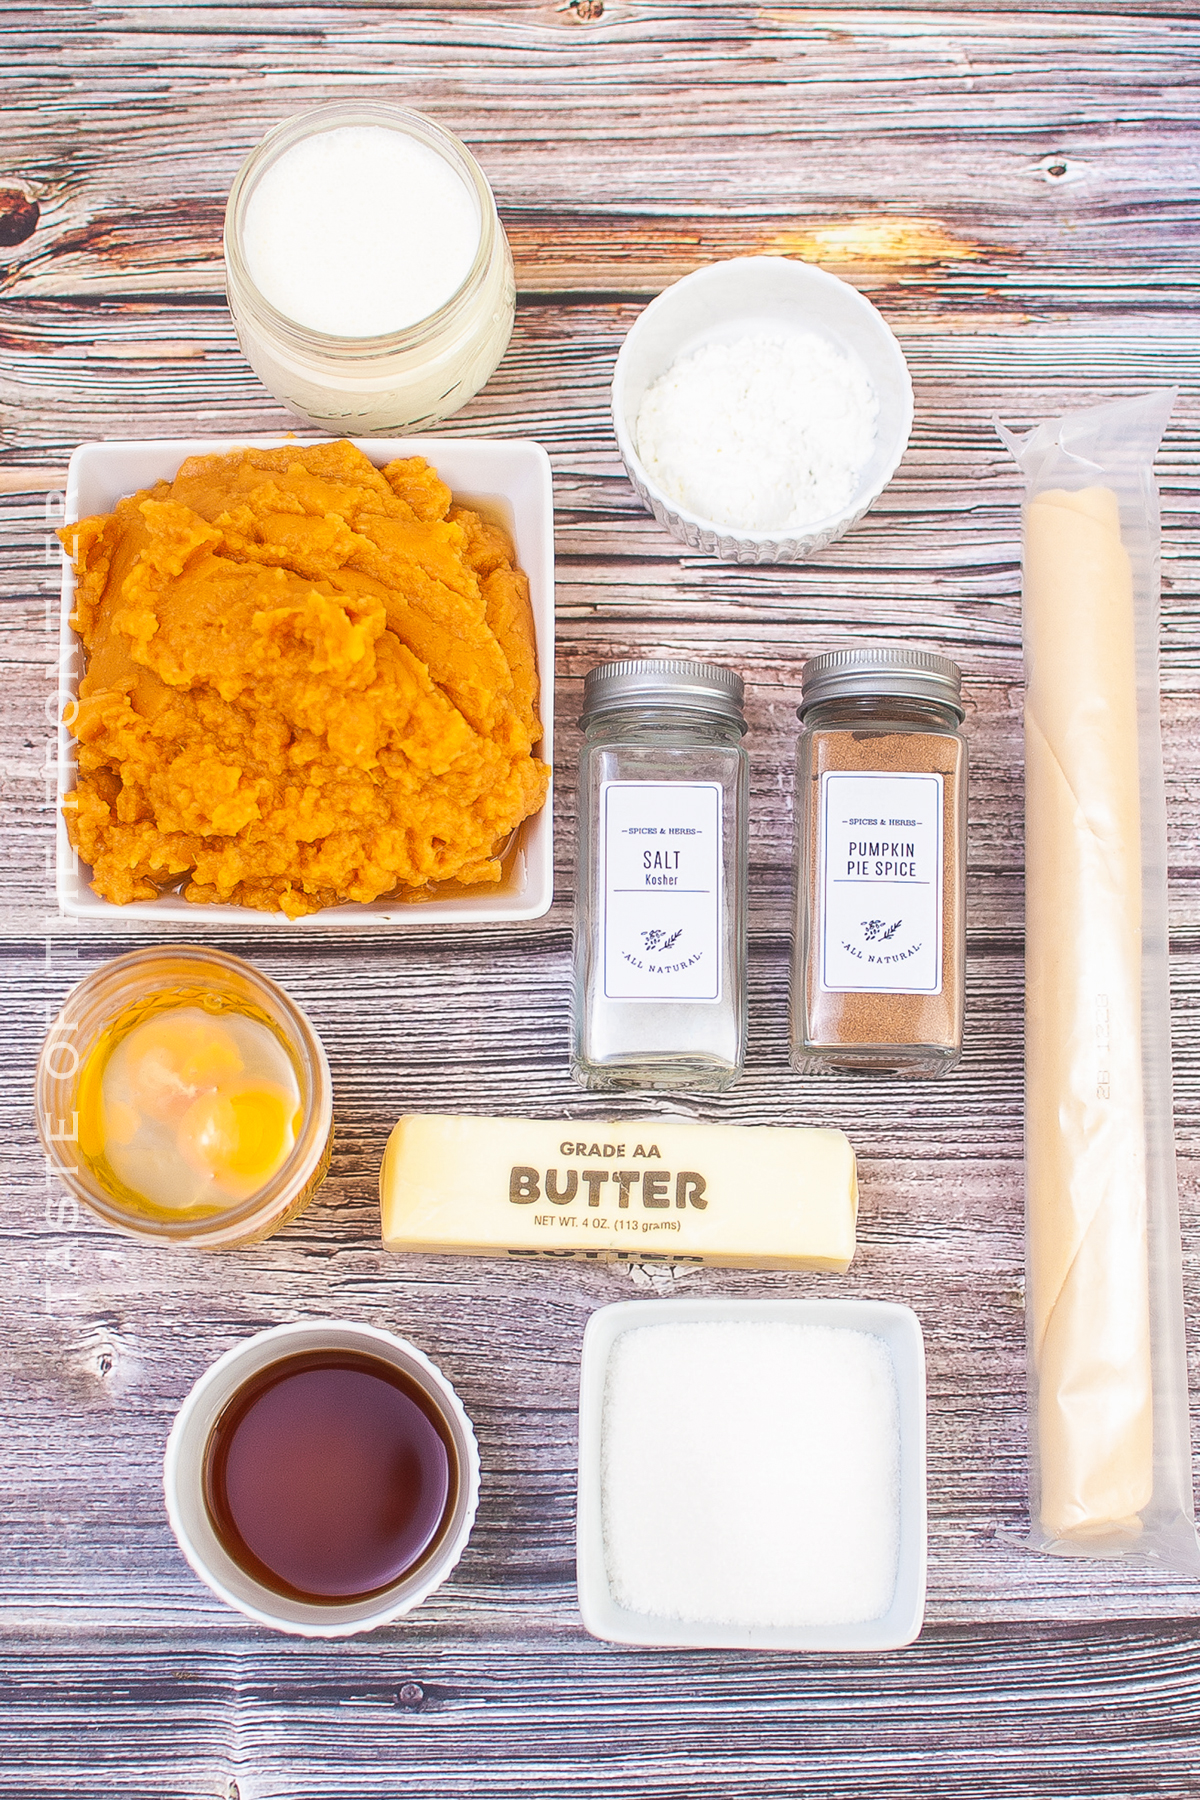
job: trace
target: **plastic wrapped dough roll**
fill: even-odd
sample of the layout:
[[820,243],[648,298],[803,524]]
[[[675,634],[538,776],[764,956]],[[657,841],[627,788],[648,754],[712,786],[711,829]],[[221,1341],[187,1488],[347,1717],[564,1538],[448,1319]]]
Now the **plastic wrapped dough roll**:
[[1027,505],[1025,517],[1026,763],[1026,1053],[1030,1343],[1036,1381],[1041,1524],[1049,1536],[1083,1538],[1138,1531],[1154,1485],[1145,1149],[1141,1063],[1141,851],[1137,698],[1132,572],[1121,538],[1118,498],[1107,486],[1041,492]]
[[1049,420],[1022,437],[1001,431],[1024,473],[1024,628],[1026,667],[1026,1182],[1032,1546],[1058,1554],[1116,1556],[1197,1573],[1200,1562],[1193,1512],[1179,1228],[1173,1135],[1166,899],[1166,815],[1159,718],[1159,512],[1152,465],[1174,396],[1161,391]]

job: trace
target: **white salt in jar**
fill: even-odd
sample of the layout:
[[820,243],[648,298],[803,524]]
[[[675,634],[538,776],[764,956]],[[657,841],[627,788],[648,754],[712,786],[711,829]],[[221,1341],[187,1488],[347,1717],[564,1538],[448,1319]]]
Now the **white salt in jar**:
[[746,1045],[746,915],[748,758],[744,748],[743,681],[734,671],[698,662],[648,659],[612,662],[590,670],[585,681],[579,791],[579,856],[575,925],[575,997],[572,1060],[575,1079],[591,1090],[631,1088],[723,1090],[740,1077]]
[[464,144],[425,116],[393,105],[354,102],[321,107],[286,120],[269,133],[244,162],[230,193],[225,224],[227,296],[243,352],[268,389],[306,420],[346,435],[385,434],[427,426],[455,412],[487,382],[507,348],[514,320],[515,292],[511,255],[487,180]]

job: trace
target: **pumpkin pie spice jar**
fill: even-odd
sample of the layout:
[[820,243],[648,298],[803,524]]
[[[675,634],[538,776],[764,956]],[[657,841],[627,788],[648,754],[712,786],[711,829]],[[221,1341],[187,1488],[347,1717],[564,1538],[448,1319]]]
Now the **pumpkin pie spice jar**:
[[962,734],[961,676],[955,663],[929,652],[890,649],[837,651],[808,660],[803,673],[797,777],[797,893],[791,1004],[792,1063],[806,1072],[830,1067],[889,1073],[938,1074],[954,1066],[961,1052],[965,950],[965,859],[968,753]]

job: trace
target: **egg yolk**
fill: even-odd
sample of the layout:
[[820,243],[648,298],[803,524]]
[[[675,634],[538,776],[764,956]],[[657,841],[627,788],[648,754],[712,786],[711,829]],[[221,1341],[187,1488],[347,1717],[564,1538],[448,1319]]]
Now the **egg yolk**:
[[168,1016],[147,1021],[127,1040],[127,1067],[130,1103],[137,1112],[166,1121],[178,1120],[193,1105],[198,1096],[240,1074],[244,1066],[240,1052],[230,1033],[215,1020],[181,1022]]
[[247,1083],[201,1094],[186,1110],[178,1125],[176,1139],[181,1155],[196,1172],[215,1180],[230,1191],[250,1193],[262,1185],[278,1170],[293,1142],[293,1105],[282,1090],[259,1083]]

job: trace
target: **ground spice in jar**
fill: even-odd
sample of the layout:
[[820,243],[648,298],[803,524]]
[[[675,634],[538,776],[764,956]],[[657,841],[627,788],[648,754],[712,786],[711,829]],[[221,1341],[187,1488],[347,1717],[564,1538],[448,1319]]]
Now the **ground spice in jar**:
[[919,651],[840,651],[808,661],[803,678],[797,784],[797,911],[792,990],[792,1060],[795,1067],[812,1070],[828,1066],[883,1072],[940,1073],[954,1064],[961,1051],[965,946],[964,888],[967,751],[961,732],[960,673],[951,661]]

